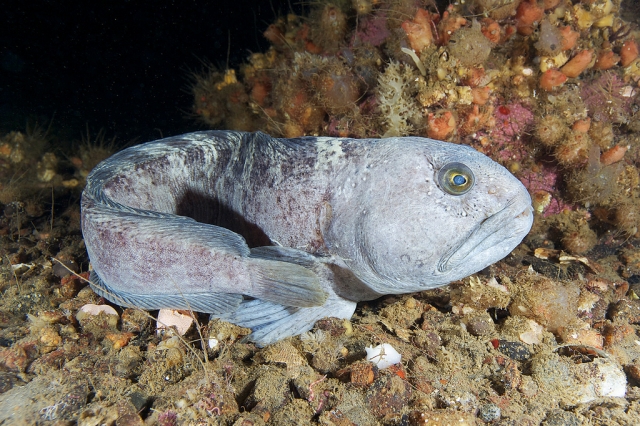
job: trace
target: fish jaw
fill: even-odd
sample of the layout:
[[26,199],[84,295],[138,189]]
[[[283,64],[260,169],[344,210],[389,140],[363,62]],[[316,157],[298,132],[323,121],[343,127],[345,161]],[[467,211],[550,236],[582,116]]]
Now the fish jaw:
[[[488,264],[494,263],[508,255],[522,240],[530,230],[533,222],[533,210],[529,193],[523,192],[513,199],[506,207],[489,217],[478,225],[462,243],[443,256],[438,264],[438,271],[446,275],[457,270],[456,276],[451,276],[452,280],[460,279],[483,268]],[[510,231],[505,235],[505,229]],[[475,259],[481,259],[480,263]]]

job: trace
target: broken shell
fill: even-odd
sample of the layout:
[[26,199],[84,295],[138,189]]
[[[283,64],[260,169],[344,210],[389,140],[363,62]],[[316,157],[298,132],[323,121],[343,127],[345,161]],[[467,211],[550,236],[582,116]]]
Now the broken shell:
[[384,369],[401,362],[401,355],[389,344],[385,343],[374,347],[369,347],[365,348],[366,354],[366,360],[371,362],[375,364],[379,369]]
[[110,326],[116,326],[119,319],[119,316],[116,310],[112,307],[108,305],[103,305],[87,304],[82,306],[76,315],[76,318],[80,324],[84,324],[88,322],[91,318],[103,314],[108,317],[108,322]]
[[189,315],[184,314],[179,311],[170,309],[161,309],[158,314],[156,330],[158,335],[164,334],[163,333],[174,326],[179,335],[184,335],[190,328],[193,322],[193,318]]
[[519,336],[521,341],[528,344],[540,344],[542,341],[544,329],[541,325],[534,321],[529,319],[527,322],[531,330],[522,332]]

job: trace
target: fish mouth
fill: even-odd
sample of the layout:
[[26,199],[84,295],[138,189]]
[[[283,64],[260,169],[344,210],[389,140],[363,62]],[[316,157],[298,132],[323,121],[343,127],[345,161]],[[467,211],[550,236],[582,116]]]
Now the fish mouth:
[[530,230],[533,220],[533,209],[528,197],[518,197],[513,199],[501,210],[488,217],[475,227],[459,245],[453,247],[440,259],[437,268],[440,273],[449,273],[461,264],[466,263],[470,266],[478,264],[478,260],[473,259],[477,257],[486,263],[476,269],[479,270],[503,258],[515,248]]

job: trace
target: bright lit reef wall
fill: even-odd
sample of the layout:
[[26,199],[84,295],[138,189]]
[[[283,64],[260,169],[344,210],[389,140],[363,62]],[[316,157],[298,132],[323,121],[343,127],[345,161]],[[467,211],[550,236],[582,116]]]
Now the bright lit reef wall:
[[640,222],[639,174],[640,140],[638,30],[620,17],[620,0],[467,0],[438,11],[433,2],[410,0],[368,1],[317,2],[308,16],[287,15],[269,26],[263,34],[272,43],[267,53],[253,53],[239,70],[214,70],[195,77],[193,112],[212,128],[264,131],[276,136],[323,135],[345,137],[382,137],[416,135],[470,145],[508,167],[530,189],[536,211],[545,219],[545,226],[560,230],[556,239],[565,250],[577,255],[590,251],[597,242],[597,233],[611,231],[624,238],[637,235]]

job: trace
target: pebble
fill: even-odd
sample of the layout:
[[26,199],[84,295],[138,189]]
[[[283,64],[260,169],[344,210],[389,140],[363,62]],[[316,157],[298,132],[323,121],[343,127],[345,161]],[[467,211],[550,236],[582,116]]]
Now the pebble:
[[366,394],[366,402],[371,412],[379,419],[390,420],[398,416],[404,407],[406,407],[412,394],[411,386],[397,375],[386,371],[381,371],[380,377],[373,382]]
[[533,379],[538,383],[541,391],[545,392],[567,404],[571,405],[588,403],[602,397],[625,397],[627,380],[625,374],[617,363],[609,358],[596,358],[591,362],[575,364],[567,357],[562,357],[556,354],[539,354],[532,358],[531,370]]
[[546,418],[541,424],[545,426],[579,426],[584,423],[573,413],[561,410],[555,410],[548,414]]
[[490,403],[481,405],[478,412],[478,416],[482,421],[487,422],[492,422],[500,419],[501,415],[501,410],[496,404]]
[[527,347],[523,344],[518,342],[503,340],[502,339],[498,341],[498,350],[505,355],[512,359],[516,361],[526,361],[531,357],[531,353]]

